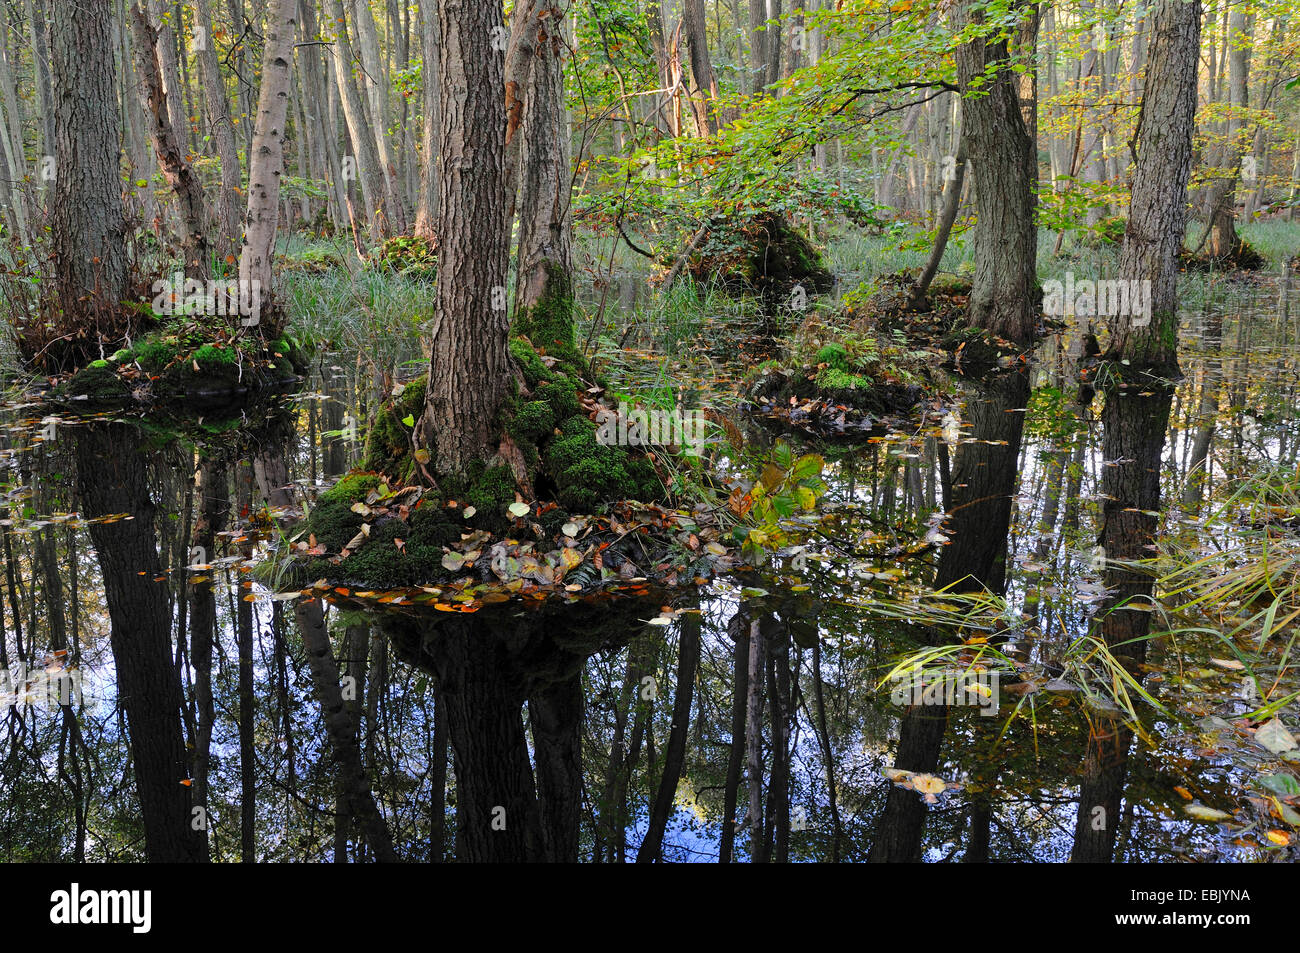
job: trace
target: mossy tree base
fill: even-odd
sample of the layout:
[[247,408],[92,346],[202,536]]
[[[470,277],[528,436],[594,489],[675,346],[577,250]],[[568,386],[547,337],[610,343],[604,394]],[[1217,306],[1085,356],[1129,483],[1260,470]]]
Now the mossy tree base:
[[497,422],[500,451],[463,474],[444,474],[427,451],[418,446],[417,427],[425,403],[426,381],[412,381],[378,414],[368,436],[362,466],[321,496],[298,537],[299,553],[310,558],[301,576],[379,592],[459,580],[459,593],[471,588],[470,602],[497,588],[506,596],[532,589],[561,590],[571,584],[583,589],[640,578],[686,580],[710,571],[726,547],[707,547],[721,535],[706,516],[675,511],[653,457],[656,448],[601,444],[596,418],[614,412],[599,401],[600,385],[588,385],[568,335],[535,310],[523,327],[552,346],[538,349],[528,337],[517,336],[511,345],[520,377]]

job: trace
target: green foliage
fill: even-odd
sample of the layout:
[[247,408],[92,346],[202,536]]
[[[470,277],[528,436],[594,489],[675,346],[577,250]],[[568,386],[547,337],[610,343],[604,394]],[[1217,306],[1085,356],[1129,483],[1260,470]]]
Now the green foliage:
[[798,513],[814,513],[819,499],[828,489],[820,477],[825,462],[819,454],[806,454],[796,458],[787,442],[777,441],[762,465],[757,479],[744,497],[743,514],[746,522],[734,528],[734,535],[742,541],[742,552],[754,564],[763,564],[771,553],[785,545],[787,537],[787,522]]

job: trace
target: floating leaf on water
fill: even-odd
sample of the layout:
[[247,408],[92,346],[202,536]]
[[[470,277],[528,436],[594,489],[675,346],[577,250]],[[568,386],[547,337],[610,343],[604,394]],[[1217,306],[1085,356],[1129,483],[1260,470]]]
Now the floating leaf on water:
[[461,568],[465,561],[464,555],[458,552],[447,552],[442,558],[441,563],[444,568],[453,572],[457,571]]
[[529,514],[531,508],[528,504],[520,502],[513,502],[507,508],[510,515],[517,518],[523,517]]
[[1257,779],[1260,785],[1265,789],[1280,796],[1287,797],[1300,795],[1300,781],[1290,774],[1276,773],[1277,774],[1262,775]]
[[566,522],[561,528],[562,533],[566,536],[572,538],[576,536],[580,529],[579,524],[572,522]]
[[1199,804],[1193,803],[1184,806],[1184,812],[1196,820],[1211,822],[1218,822],[1230,819],[1232,815],[1228,813]]
[[1275,829],[1267,832],[1266,836],[1269,841],[1278,846],[1289,846],[1292,837],[1287,833],[1280,830]]
[[1212,664],[1224,669],[1234,671],[1241,670],[1245,668],[1244,664],[1237,660],[1227,660],[1212,657],[1210,660]]
[[1297,747],[1296,738],[1285,727],[1279,718],[1275,717],[1260,727],[1255,734],[1255,741],[1276,755]]

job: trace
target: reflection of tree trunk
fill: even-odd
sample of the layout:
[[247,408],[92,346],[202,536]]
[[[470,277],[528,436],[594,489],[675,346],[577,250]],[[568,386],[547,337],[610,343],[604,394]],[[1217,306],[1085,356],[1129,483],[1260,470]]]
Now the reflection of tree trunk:
[[546,684],[531,694],[528,702],[537,769],[537,791],[545,858],[549,862],[574,863],[578,861],[582,779],[581,734],[584,699],[580,670],[568,676]]
[[[1017,466],[1025,414],[1015,411],[1025,407],[1029,396],[1029,381],[1026,372],[999,373],[966,402],[973,441],[960,445],[953,477],[953,502],[946,525],[951,541],[942,551],[934,585],[964,592],[986,589],[1000,595],[1006,588],[1006,561],[1013,495],[1017,484]],[[909,862],[921,859],[921,841],[927,808],[917,793],[892,784],[869,856],[870,862]],[[897,769],[929,773],[936,768],[947,723],[947,705],[911,705],[902,716],[898,749],[894,764]]]
[[362,762],[360,747],[355,736],[353,717],[344,700],[337,666],[325,621],[323,606],[319,599],[300,599],[295,604],[295,612],[315,690],[320,703],[324,722],[338,767],[336,786],[345,796],[350,814],[363,832],[378,861],[389,862],[397,860],[387,825],[375,802]]
[[1024,412],[1013,412],[1027,405],[1030,384],[1025,373],[1010,373],[997,376],[967,401],[966,413],[975,441],[961,445],[955,460],[953,503],[948,520],[951,542],[944,547],[935,580],[936,587],[952,586],[959,592],[983,587],[998,594],[1005,589],[1007,536],[1017,476],[1017,464],[1022,433]]
[[989,797],[983,793],[975,797],[970,809],[970,837],[968,847],[962,859],[964,863],[988,863],[989,856],[992,810]]
[[767,858],[763,854],[763,811],[762,696],[764,661],[764,647],[760,620],[756,615],[750,622],[748,664],[748,685],[746,742],[749,797],[750,858],[753,863],[765,862]]
[[[95,425],[77,429],[76,449],[79,493],[103,576],[120,705],[125,712],[145,838],[145,853],[150,862],[207,861],[207,837],[192,824],[188,763],[181,727],[182,689],[171,651],[170,618],[166,589],[154,580],[162,573],[155,542],[154,503],[150,497],[148,468],[138,434],[125,425]],[[127,512],[131,518],[99,522],[103,517]]]
[[[614,700],[614,729],[601,803],[600,826],[597,836],[597,859],[612,862],[617,858],[616,843],[621,843],[624,838],[622,824],[623,813],[621,780],[624,772],[625,740],[629,707],[635,705],[635,685],[633,654],[629,648],[622,689]],[[605,856],[606,844],[608,852]]]
[[649,863],[660,859],[665,829],[673,810],[677,788],[683,766],[692,705],[694,697],[694,684],[701,651],[701,621],[698,613],[688,613],[681,617],[681,632],[672,721],[659,787],[652,806],[646,835],[637,854],[637,863]]
[[254,681],[254,661],[253,654],[254,632],[252,604],[241,597],[237,600],[238,678],[239,708],[238,725],[241,787],[241,862],[252,863],[256,861],[256,844],[255,840],[256,820],[255,752],[254,739],[256,701]]
[[719,863],[731,863],[736,830],[736,812],[739,786],[745,762],[746,708],[748,695],[749,617],[744,611],[738,611],[729,624],[729,633],[734,643],[733,660],[733,684],[731,718],[731,738],[725,787],[719,859]]
[[840,843],[843,833],[839,810],[833,745],[828,725],[821,672],[821,641],[819,636],[812,647],[813,657],[814,698],[817,730],[823,753],[828,793],[829,806],[832,817],[831,862],[838,863],[840,858]]
[[[206,808],[208,801],[208,780],[210,751],[215,714],[212,687],[212,656],[216,632],[216,604],[213,588],[212,569],[204,567],[188,588],[191,640],[191,661],[195,674],[194,689],[197,718],[195,745],[195,803]],[[225,527],[229,509],[229,490],[227,469],[224,463],[205,458],[200,465],[198,492],[200,497],[198,516],[194,525],[192,555],[205,564],[216,558],[216,537]]]
[[432,761],[430,772],[431,801],[430,808],[430,863],[442,863],[446,848],[446,789],[449,748],[449,732],[442,702],[438,699],[435,687],[434,727]]
[[769,817],[764,853],[779,863],[789,862],[790,810],[790,712],[791,706],[790,639],[788,627],[781,622],[769,643],[770,653],[768,682],[771,713],[773,761],[768,801]]
[[1208,351],[1204,365],[1202,387],[1198,411],[1200,422],[1193,441],[1186,475],[1182,503],[1184,508],[1193,512],[1199,507],[1207,477],[1209,453],[1217,422],[1220,390],[1222,384],[1221,361],[1222,314],[1216,310],[1205,314],[1203,345]]
[[462,862],[517,862],[543,859],[543,846],[527,742],[521,716],[524,692],[507,668],[504,645],[464,627],[441,637],[435,652],[441,704],[446,710],[455,762],[458,819]]
[[[1123,607],[1129,602],[1148,603],[1153,591],[1153,576],[1130,567],[1132,563],[1150,558],[1148,547],[1156,537],[1160,499],[1160,469],[1172,399],[1170,390],[1162,387],[1149,397],[1123,396],[1115,392],[1108,393],[1103,413],[1103,458],[1111,462],[1103,468],[1101,490],[1104,500],[1100,541],[1106,558],[1105,585],[1111,593],[1099,611],[1099,632],[1109,649],[1135,676],[1146,655],[1151,613]],[[1120,815],[1120,805],[1132,732],[1104,714],[1092,723],[1081,788],[1072,861],[1110,861]]]

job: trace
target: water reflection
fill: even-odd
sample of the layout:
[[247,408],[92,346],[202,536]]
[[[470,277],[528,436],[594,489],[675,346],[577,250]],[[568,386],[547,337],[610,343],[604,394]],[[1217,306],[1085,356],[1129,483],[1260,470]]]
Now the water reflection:
[[[471,615],[362,611],[342,596],[334,604],[276,601],[277,579],[249,571],[320,489],[356,460],[364,435],[347,431],[382,390],[350,356],[330,358],[290,405],[293,429],[256,436],[247,425],[180,443],[138,423],[104,420],[60,428],[59,440],[34,452],[30,432],[12,434],[5,502],[4,667],[61,657],[86,667],[106,703],[101,708],[8,706],[0,771],[0,852],[8,859],[788,861],[1256,858],[1261,848],[1236,844],[1218,827],[1185,820],[1179,786],[1206,803],[1229,808],[1247,784],[1214,760],[1139,744],[1116,714],[1081,703],[1078,693],[1004,681],[1001,718],[984,718],[976,706],[896,706],[878,685],[894,658],[953,634],[861,611],[862,604],[932,585],[1005,593],[1012,608],[999,647],[1069,680],[1079,673],[1061,669],[1067,645],[1092,633],[1140,678],[1158,668],[1204,667],[1212,648],[1190,640],[1146,652],[1153,576],[1131,565],[1169,535],[1206,532],[1161,508],[1161,494],[1203,514],[1219,480],[1260,460],[1295,465],[1295,330],[1271,305],[1266,312],[1210,310],[1184,363],[1189,375],[1174,394],[1155,390],[1106,399],[1097,423],[1052,403],[1041,372],[1003,373],[967,394],[956,448],[931,427],[833,451],[822,560],[714,581],[672,626],[649,626],[662,601],[578,603],[545,613],[510,603]],[[944,783],[932,796],[890,780],[888,769],[931,775]],[[76,489],[84,527],[62,522]],[[1034,716],[1004,723],[1016,704]]]

